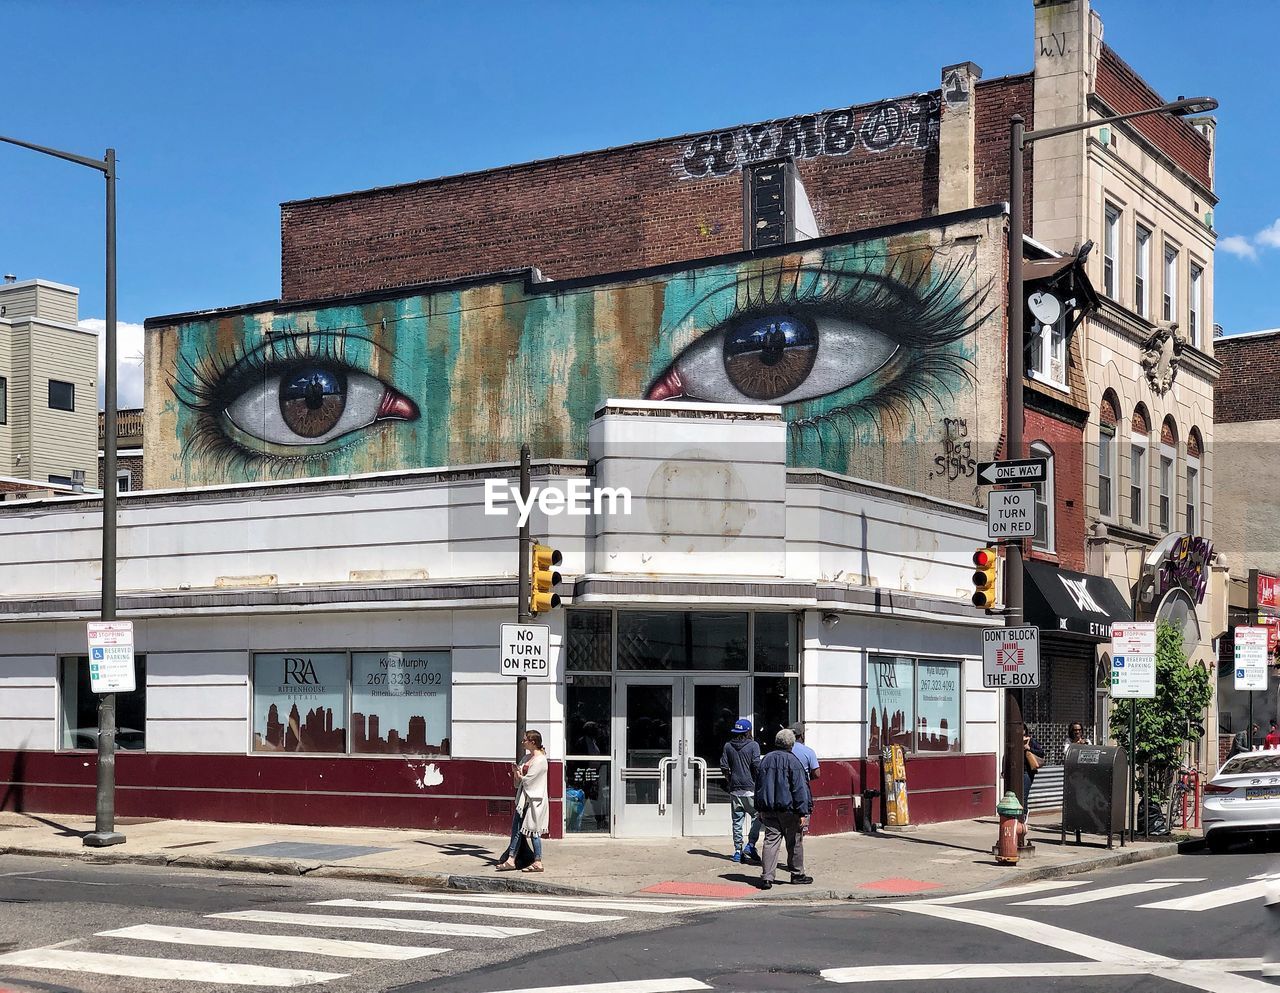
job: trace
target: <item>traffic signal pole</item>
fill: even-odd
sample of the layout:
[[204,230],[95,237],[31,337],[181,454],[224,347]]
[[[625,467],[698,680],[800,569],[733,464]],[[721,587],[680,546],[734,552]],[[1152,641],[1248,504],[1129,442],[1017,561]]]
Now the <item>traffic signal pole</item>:
[[[519,553],[518,584],[518,623],[525,624],[532,622],[529,599],[531,591],[530,570],[531,536],[528,519],[529,515],[525,515],[524,523],[519,526],[518,539]],[[516,729],[515,754],[517,763],[523,755],[523,745],[527,721],[527,676],[517,676],[516,693]],[[528,507],[531,492],[530,471],[531,449],[526,442],[521,446],[519,487],[521,506]]]

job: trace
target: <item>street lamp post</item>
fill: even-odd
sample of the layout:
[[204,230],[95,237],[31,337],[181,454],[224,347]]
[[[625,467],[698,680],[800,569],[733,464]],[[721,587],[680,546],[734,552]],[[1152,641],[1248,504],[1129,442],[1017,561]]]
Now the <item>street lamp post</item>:
[[[109,147],[101,160],[55,149],[0,135],[0,142],[22,147],[99,171],[104,175],[106,184],[105,223],[106,232],[105,295],[104,469],[102,535],[101,621],[116,620],[117,610],[116,570],[117,464],[117,373],[116,366],[117,332],[116,213],[116,153]],[[90,847],[103,847],[123,843],[126,837],[115,831],[115,764],[116,704],[115,693],[100,696],[98,711],[98,741],[95,830],[83,838],[83,844]]]
[[[1022,256],[1024,233],[1023,180],[1023,152],[1034,141],[1155,114],[1185,115],[1212,112],[1219,104],[1211,97],[1184,98],[1159,106],[1119,115],[1026,132],[1024,119],[1019,115],[1011,116],[1009,147],[1009,202],[1007,294],[1007,459],[1024,458],[1024,408],[1023,383],[1025,359]],[[1020,794],[1024,759],[1021,735],[1022,714],[1019,696],[1005,690],[1005,732],[1004,771],[1006,787]],[[1023,624],[1024,596],[1023,546],[1021,540],[1007,543],[1005,603],[1007,627],[1017,627]]]

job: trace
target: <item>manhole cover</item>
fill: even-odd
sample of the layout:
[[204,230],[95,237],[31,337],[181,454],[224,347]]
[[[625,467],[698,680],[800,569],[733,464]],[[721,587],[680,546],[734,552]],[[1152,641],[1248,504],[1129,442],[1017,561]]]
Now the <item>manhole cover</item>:
[[765,971],[753,972],[741,971],[714,976],[707,982],[717,988],[724,986],[730,989],[744,993],[751,991],[764,992],[815,989],[827,987],[817,975],[810,973],[775,971]]

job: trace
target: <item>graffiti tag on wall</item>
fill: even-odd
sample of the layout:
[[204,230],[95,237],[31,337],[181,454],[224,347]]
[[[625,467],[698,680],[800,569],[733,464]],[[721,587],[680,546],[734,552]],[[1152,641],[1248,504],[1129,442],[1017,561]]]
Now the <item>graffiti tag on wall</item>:
[[683,178],[723,177],[753,163],[788,156],[798,159],[810,159],[822,156],[843,156],[855,151],[884,152],[901,145],[922,149],[936,144],[939,104],[936,94],[922,94],[911,98],[885,101],[868,108],[852,108],[749,125],[733,129],[699,135],[690,141],[682,154],[679,170]]

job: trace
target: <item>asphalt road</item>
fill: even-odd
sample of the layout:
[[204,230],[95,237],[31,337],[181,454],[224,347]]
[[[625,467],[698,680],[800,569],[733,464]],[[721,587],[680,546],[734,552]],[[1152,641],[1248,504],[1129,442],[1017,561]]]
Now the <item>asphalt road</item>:
[[[1280,882],[1280,856],[1242,848],[1223,855],[1197,854],[956,898],[881,901],[873,904],[682,904],[679,898],[622,900],[605,907],[537,896],[418,893],[399,887],[328,880],[87,865],[25,858],[0,858],[0,990],[177,991],[221,985],[230,976],[255,989],[287,982],[322,990],[475,993],[610,983],[612,993],[653,993],[827,990],[849,983],[899,993],[1053,990],[1081,991],[1202,989],[1222,993],[1257,993],[1278,988],[1280,980],[1264,976],[1260,960],[1278,944],[1280,910],[1266,911],[1261,897],[1271,874]],[[133,970],[140,959],[144,969],[195,968],[200,976],[161,979],[69,971],[67,966]],[[430,931],[427,921],[466,932],[448,935],[375,929],[385,917]],[[384,957],[429,947],[449,950],[401,962]],[[525,928],[535,933],[495,936],[477,930],[491,926]],[[315,928],[316,919],[335,915],[358,919],[332,928]],[[377,945],[300,947],[302,943],[334,940]],[[266,948],[226,947],[230,941],[276,945]],[[102,937],[100,932],[140,927],[152,929]],[[330,900],[354,900],[363,905],[317,905]],[[337,951],[381,958],[337,957]],[[256,974],[254,968],[293,971]],[[158,933],[157,927],[195,930]]]

